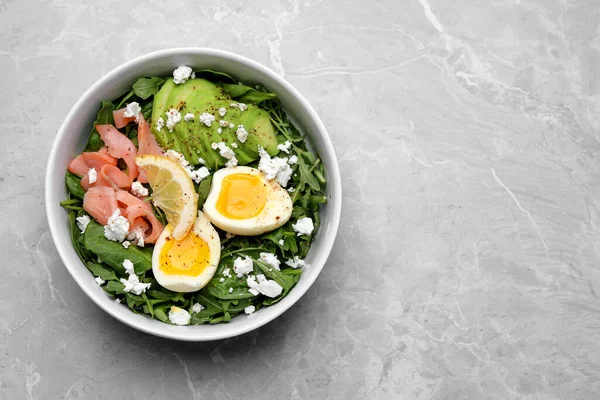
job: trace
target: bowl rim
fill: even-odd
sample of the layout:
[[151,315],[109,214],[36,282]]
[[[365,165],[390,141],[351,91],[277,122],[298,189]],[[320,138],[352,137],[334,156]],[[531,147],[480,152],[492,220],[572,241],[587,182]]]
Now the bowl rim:
[[[332,250],[338,231],[342,207],[342,190],[340,170],[334,146],[325,127],[317,113],[301,93],[280,75],[257,61],[235,53],[218,49],[201,47],[179,47],[155,51],[136,57],[121,64],[99,78],[80,96],[64,119],[55,136],[46,165],[45,186],[45,205],[49,230],[62,262],[78,285],[91,300],[107,313],[124,324],[140,331],[160,337],[184,341],[207,341],[224,339],[240,335],[256,329],[272,321],[294,305],[310,288],[322,270]],[[327,208],[331,207],[330,235],[320,237],[319,251],[322,262],[317,265],[311,264],[310,269],[317,269],[317,273],[309,277],[306,285],[301,288],[295,287],[286,298],[291,296],[291,301],[278,303],[269,307],[272,310],[268,318],[247,318],[246,323],[231,329],[229,333],[222,333],[199,329],[195,333],[188,330],[165,329],[166,327],[177,328],[156,320],[157,324],[144,324],[135,318],[129,318],[125,315],[137,316],[133,312],[123,315],[114,311],[97,293],[90,290],[88,285],[78,278],[75,272],[83,264],[77,265],[68,262],[67,252],[73,251],[70,240],[63,240],[56,224],[64,217],[52,201],[52,193],[60,189],[53,188],[53,179],[60,151],[59,144],[67,134],[69,122],[73,119],[79,108],[94,96],[95,92],[116,79],[127,70],[154,60],[177,57],[184,55],[201,55],[214,57],[244,65],[284,87],[302,107],[316,127],[323,146],[321,151],[330,154],[332,162],[328,166],[328,174],[331,178],[327,185],[330,198]],[[308,136],[316,134],[311,132]]]

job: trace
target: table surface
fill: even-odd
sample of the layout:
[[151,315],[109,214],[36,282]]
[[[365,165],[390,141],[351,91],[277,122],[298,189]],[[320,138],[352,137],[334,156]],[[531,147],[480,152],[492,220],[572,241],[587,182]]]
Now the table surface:
[[[498,2],[426,0],[386,1],[269,1],[137,2],[106,0],[90,6],[77,1],[0,0],[0,126],[5,145],[0,146],[0,253],[2,257],[0,288],[0,399],[189,399],[596,399],[600,397],[600,145],[599,2],[589,1],[556,1]],[[151,337],[122,325],[93,304],[72,280],[58,256],[47,225],[44,208],[44,172],[49,149],[62,119],[87,87],[120,63],[159,48],[205,46],[230,50],[262,62],[286,78],[308,98],[323,119],[338,153],[344,188],[342,224],[331,257],[315,285],[293,308],[267,326],[231,340],[193,344]]]

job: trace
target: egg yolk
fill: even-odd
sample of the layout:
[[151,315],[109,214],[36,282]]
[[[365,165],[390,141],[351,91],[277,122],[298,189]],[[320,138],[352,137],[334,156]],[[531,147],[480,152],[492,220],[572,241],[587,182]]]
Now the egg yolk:
[[171,237],[167,239],[160,253],[159,261],[161,270],[166,274],[171,275],[180,275],[199,276],[210,263],[210,251],[207,242],[192,232],[179,241]]
[[265,206],[267,195],[266,185],[258,176],[250,174],[232,174],[224,177],[222,181],[222,187],[216,204],[216,208],[218,212],[227,217],[233,219],[246,219],[258,216]]

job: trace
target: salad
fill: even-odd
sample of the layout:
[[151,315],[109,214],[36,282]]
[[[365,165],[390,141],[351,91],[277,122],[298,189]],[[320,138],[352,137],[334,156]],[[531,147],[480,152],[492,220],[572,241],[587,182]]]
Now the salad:
[[73,246],[99,286],[110,296],[135,312],[174,325],[216,324],[229,321],[239,314],[250,314],[278,302],[290,292],[308,266],[304,260],[320,224],[320,205],[327,202],[325,172],[319,156],[307,149],[304,136],[287,117],[277,97],[260,85],[250,86],[223,72],[179,66],[170,77],[155,76],[138,78],[129,92],[111,101],[103,101],[83,152],[70,161],[65,177],[68,198],[60,203],[68,212]]

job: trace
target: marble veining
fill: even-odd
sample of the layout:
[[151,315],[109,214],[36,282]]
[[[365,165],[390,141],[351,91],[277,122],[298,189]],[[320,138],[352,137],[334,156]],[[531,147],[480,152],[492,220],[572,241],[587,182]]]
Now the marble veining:
[[[0,295],[0,399],[270,399],[600,399],[600,145],[599,2],[588,0],[473,1],[411,0],[402,1],[330,0],[202,1],[104,1],[91,4],[69,0],[0,0],[0,130],[4,143],[0,148],[0,252],[3,256]],[[63,117],[87,87],[118,64],[149,51],[178,46],[206,46],[234,51],[264,63],[295,85],[317,109],[331,135],[339,157],[344,189],[344,215],[334,250],[321,276],[300,302],[273,323],[236,339],[197,344],[173,342],[139,333],[110,318],[85,296],[64,269],[51,239],[44,212],[44,170],[49,148]]]

